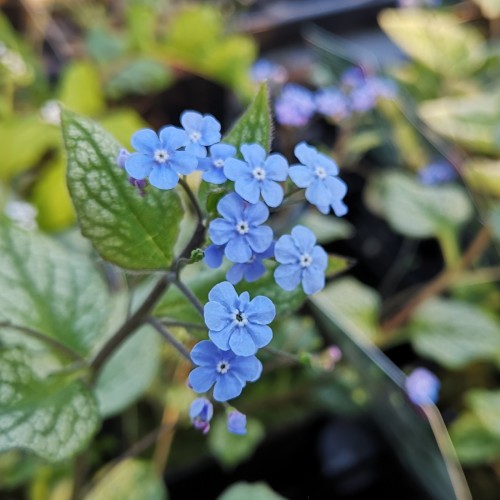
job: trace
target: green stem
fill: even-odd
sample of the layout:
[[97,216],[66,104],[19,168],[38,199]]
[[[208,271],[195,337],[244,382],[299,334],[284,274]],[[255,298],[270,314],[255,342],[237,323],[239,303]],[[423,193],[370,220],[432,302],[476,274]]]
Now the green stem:
[[449,270],[455,269],[460,261],[460,249],[457,240],[456,235],[453,229],[448,227],[442,227],[437,235],[438,242],[440,246],[446,268]]
[[190,329],[207,330],[206,326],[198,323],[186,322],[182,321],[172,320],[168,318],[160,318],[159,320],[161,324],[162,324],[168,327],[181,327],[186,329]]
[[163,338],[171,345],[186,359],[191,362],[190,354],[183,344],[178,341],[175,337],[164,325],[154,318],[150,317],[147,322],[152,325]]
[[178,278],[174,282],[175,286],[179,289],[194,307],[201,316],[204,317],[204,307],[199,300],[189,288]]

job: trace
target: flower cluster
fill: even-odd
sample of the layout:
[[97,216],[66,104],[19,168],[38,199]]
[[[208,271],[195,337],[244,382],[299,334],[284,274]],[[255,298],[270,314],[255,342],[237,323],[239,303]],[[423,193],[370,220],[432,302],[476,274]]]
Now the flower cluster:
[[341,76],[339,86],[333,86],[320,89],[314,92],[298,84],[290,83],[284,85],[281,92],[274,105],[276,120],[282,125],[297,127],[306,125],[312,117],[316,113],[334,122],[338,122],[352,115],[365,113],[374,108],[380,98],[391,99],[395,97],[395,88],[393,82],[387,79],[367,74],[360,68],[352,67],[344,72]]
[[431,372],[425,368],[420,367],[413,370],[407,377],[405,383],[405,388],[409,398],[415,405],[427,405],[431,403],[436,403],[438,399],[439,391],[441,385],[439,379]]

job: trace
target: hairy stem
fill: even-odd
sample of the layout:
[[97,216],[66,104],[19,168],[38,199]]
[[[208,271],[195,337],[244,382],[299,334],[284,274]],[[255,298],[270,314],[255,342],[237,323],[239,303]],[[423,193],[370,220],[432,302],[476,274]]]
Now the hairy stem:
[[147,321],[150,325],[154,327],[161,336],[171,345],[186,359],[191,362],[190,354],[183,344],[177,340],[173,334],[161,323],[153,317],[149,317]]
[[181,280],[177,278],[174,282],[175,286],[180,290],[196,309],[203,318],[204,315],[204,307],[198,299],[194,294]]

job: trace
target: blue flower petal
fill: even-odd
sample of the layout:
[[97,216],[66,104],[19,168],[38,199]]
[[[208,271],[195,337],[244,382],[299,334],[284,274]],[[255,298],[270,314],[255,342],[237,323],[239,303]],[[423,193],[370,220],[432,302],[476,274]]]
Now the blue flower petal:
[[189,374],[188,381],[190,385],[195,392],[202,393],[208,391],[212,385],[216,382],[216,372],[213,368],[205,367],[197,367]]
[[155,187],[166,190],[171,189],[176,186],[179,180],[178,174],[173,171],[169,166],[165,165],[154,167],[149,176],[149,182]]
[[254,343],[257,348],[261,348],[267,345],[272,341],[273,333],[270,327],[266,325],[261,325],[253,324],[251,325],[247,325],[247,332],[251,337]]
[[213,287],[210,291],[208,295],[209,300],[212,301],[227,304],[230,309],[233,309],[238,299],[238,295],[233,285],[227,282],[221,282]]
[[285,157],[279,154],[271,154],[267,159],[264,164],[266,172],[266,178],[276,181],[285,181],[288,175],[288,163]]
[[347,185],[341,180],[335,177],[326,177],[325,182],[326,186],[332,197],[332,199],[342,199],[346,195],[347,191]]
[[224,253],[224,246],[212,244],[207,247],[204,252],[204,261],[207,266],[213,269],[219,268],[222,264]]
[[239,148],[244,158],[250,165],[252,167],[262,166],[266,158],[266,152],[264,148],[258,144],[244,144]]
[[275,280],[278,285],[282,288],[287,291],[292,291],[298,286],[301,281],[301,268],[299,264],[282,264],[276,268],[274,275]]
[[[259,253],[264,251],[268,248],[271,243],[273,239],[273,233],[272,229],[268,226],[260,226],[253,228],[250,232],[245,235],[246,241],[253,251]],[[249,260],[253,253],[250,250],[250,255],[243,261],[238,262],[245,262]]]
[[253,382],[257,380],[261,376],[262,370],[262,363],[254,356],[247,357],[237,357],[232,361],[231,366],[232,372],[239,378],[243,381],[247,382]]
[[307,252],[308,253],[312,252],[313,248],[316,243],[316,237],[312,231],[306,227],[301,225],[297,225],[292,229],[291,234],[294,241],[295,245],[301,253]]
[[259,200],[260,194],[260,187],[258,181],[252,178],[253,179],[240,179],[236,180],[235,185],[235,190],[243,199],[252,204],[256,204]]
[[257,352],[257,348],[252,338],[244,327],[242,328],[236,327],[233,332],[229,340],[229,344],[230,348],[236,355],[241,356],[249,356],[253,355]]
[[200,129],[201,135],[200,143],[203,145],[208,146],[212,145],[220,141],[221,137],[220,131],[221,127],[220,122],[210,115],[204,115]]
[[222,330],[218,331],[213,331],[209,330],[209,336],[212,341],[217,347],[223,351],[228,351],[230,348],[229,341],[233,332],[236,327],[231,324],[227,324]]
[[236,156],[237,151],[235,147],[228,144],[220,143],[214,145],[210,147],[211,156],[215,158],[218,157],[225,159]]
[[334,176],[338,175],[339,171],[338,167],[334,161],[330,158],[325,155],[318,153],[317,156],[316,161],[316,165],[319,166],[323,167],[328,175],[329,176]]
[[157,149],[161,148],[160,142],[157,135],[153,130],[149,129],[141,129],[133,134],[131,138],[131,143],[134,148],[138,151],[151,154]]
[[215,366],[216,363],[219,356],[219,351],[215,345],[211,341],[206,340],[198,342],[191,351],[191,358],[193,362],[197,365],[206,366]]
[[244,178],[248,178],[251,174],[251,169],[247,163],[241,160],[234,158],[226,158],[224,166],[224,173],[227,178],[234,181],[242,177],[242,174],[246,174]]
[[236,284],[240,282],[243,278],[244,273],[247,264],[237,263],[236,263],[227,271],[226,275],[226,279],[233,284]]
[[249,304],[249,305],[245,312],[250,323],[254,323],[262,325],[272,322],[276,315],[276,310],[275,306],[271,300],[267,297],[263,296],[256,296]]
[[320,246],[315,246],[312,251],[311,256],[313,260],[313,262],[312,266],[316,267],[324,271],[327,267],[328,263],[328,256],[324,249]]
[[[227,243],[225,249],[225,255],[230,261],[238,263],[245,263],[250,259],[252,255],[252,251],[244,236],[238,235],[236,237],[232,237]],[[272,233],[270,238],[272,241]],[[247,236],[250,234],[249,232]]]
[[313,167],[316,161],[317,157],[317,151],[314,147],[310,146],[305,142],[301,142],[295,147],[294,152],[295,156],[298,158],[301,163],[308,166]]
[[211,222],[208,229],[209,235],[213,243],[217,245],[224,245],[235,236],[235,223],[230,222],[224,219],[219,218],[212,221]]
[[148,176],[151,171],[157,164],[152,160],[151,156],[141,153],[132,153],[125,159],[125,169],[129,175],[136,179],[141,180]]
[[185,151],[188,154],[197,158],[205,158],[207,155],[207,151],[206,147],[196,143],[191,143],[186,146]]
[[248,219],[252,225],[260,225],[268,219],[269,215],[269,210],[263,202],[259,202],[253,205],[248,205],[246,209],[246,215]]
[[283,199],[284,195],[282,187],[276,182],[272,181],[265,181],[262,186],[262,196],[266,204],[271,207],[278,207],[281,203]]
[[317,179],[306,189],[305,194],[306,199],[312,204],[320,206],[328,206],[332,202],[332,198],[325,184],[321,179]]
[[302,279],[302,284],[304,292],[308,295],[314,294],[322,289],[325,285],[325,278],[324,271],[319,271],[312,266],[309,266],[303,270]]
[[220,214],[225,218],[235,222],[236,223],[244,217],[242,217],[244,202],[238,194],[234,193],[230,193],[222,198],[217,205],[217,209]]
[[264,264],[260,260],[256,260],[252,263],[248,264],[244,264],[244,277],[247,282],[254,282],[264,275],[266,271]]
[[[223,184],[227,179],[224,173],[223,169],[212,168],[202,173],[202,179],[207,182],[214,184]],[[199,167],[201,160],[199,160]]]
[[183,112],[180,117],[180,121],[183,127],[188,133],[194,131],[200,131],[202,126],[203,117],[200,113],[193,111],[189,110]]
[[171,126],[167,126],[162,129],[159,134],[160,140],[164,148],[166,148],[170,153],[188,144],[188,140],[187,135],[185,131],[177,127]]
[[289,169],[289,176],[296,185],[300,188],[306,188],[310,186],[315,179],[315,175],[311,169],[303,165],[292,165]]
[[274,249],[275,257],[278,262],[282,264],[297,264],[300,259],[300,254],[296,246],[293,238],[289,235],[282,235],[276,243]]
[[219,376],[214,388],[213,396],[216,401],[223,402],[234,398],[240,395],[242,391],[243,386],[237,377],[233,376],[230,371],[227,374]]
[[231,314],[226,307],[220,303],[211,301],[204,305],[204,317],[205,323],[209,329],[215,331],[219,331],[226,327],[228,323],[232,322]]
[[173,169],[179,173],[186,175],[196,170],[198,164],[198,160],[192,155],[184,151],[174,153],[169,163],[170,163]]
[[332,202],[331,206],[336,216],[341,217],[347,214],[348,212],[348,208],[342,201],[338,200],[339,201],[335,200],[337,201]]

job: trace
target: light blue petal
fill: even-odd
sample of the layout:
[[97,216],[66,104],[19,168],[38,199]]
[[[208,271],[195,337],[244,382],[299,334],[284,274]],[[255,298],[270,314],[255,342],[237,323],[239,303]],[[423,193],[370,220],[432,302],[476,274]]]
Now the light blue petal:
[[336,216],[341,217],[347,214],[348,212],[348,208],[343,202],[339,200],[340,201],[334,201],[331,205],[332,209],[333,209]]
[[248,357],[236,357],[233,361],[231,365],[232,371],[241,380],[245,382],[253,382],[257,380],[261,376],[262,370],[262,363],[254,356],[250,356]]
[[244,273],[244,277],[247,282],[253,282],[257,281],[260,277],[264,275],[266,271],[264,264],[260,260],[256,260],[250,264],[245,264]]
[[193,362],[197,365],[206,366],[216,366],[220,353],[216,346],[212,342],[205,340],[201,341],[194,346],[191,352],[191,358]]
[[318,153],[316,161],[316,165],[323,167],[328,175],[330,176],[334,176],[338,175],[339,171],[337,164],[336,164],[332,158],[326,156],[326,155]]
[[251,167],[245,162],[241,160],[233,158],[226,158],[224,166],[224,173],[228,179],[230,179],[234,181],[241,178],[248,179],[251,175]]
[[133,134],[131,138],[131,143],[134,148],[139,151],[151,154],[157,149],[161,147],[160,142],[157,135],[153,130],[149,129],[141,129]]
[[197,158],[187,152],[183,151],[179,151],[172,155],[172,157],[169,163],[176,172],[186,175],[196,170],[198,163]]
[[314,168],[317,159],[318,153],[315,147],[310,146],[305,142],[301,142],[295,147],[294,152],[295,156],[298,158],[301,163],[310,167]]
[[196,131],[200,132],[202,124],[203,117],[200,113],[193,111],[189,110],[185,111],[181,114],[180,120],[181,124],[185,130],[189,133],[189,132]]
[[260,225],[268,219],[269,215],[269,210],[263,202],[259,202],[255,204],[251,204],[246,207],[246,217],[250,225]]
[[228,144],[220,143],[214,145],[210,147],[210,153],[213,158],[219,157],[225,159],[235,156],[237,151],[235,147]]
[[209,292],[208,297],[210,301],[217,302],[222,304],[226,304],[230,309],[234,309],[238,300],[238,295],[233,285],[226,281],[227,282],[222,282],[214,286]]
[[211,221],[209,226],[208,231],[210,238],[214,244],[219,245],[224,245],[231,239],[235,236],[235,223],[222,219],[218,218]]
[[316,269],[311,265],[303,270],[302,283],[303,288],[305,293],[309,295],[313,294],[321,290],[325,285],[325,277],[324,272]]
[[244,386],[239,380],[238,378],[231,374],[231,370],[227,374],[219,376],[214,388],[213,396],[216,401],[223,402],[234,398],[240,395]]
[[257,144],[244,144],[239,148],[245,160],[253,167],[262,166],[266,158],[266,153],[265,149],[261,146]]
[[223,169],[211,168],[205,172],[203,172],[202,177],[202,179],[206,182],[219,185],[219,184],[223,184],[227,179],[224,173]]
[[[258,253],[262,252],[267,249],[273,240],[273,233],[272,229],[268,226],[259,226],[251,229],[245,236],[247,242],[251,248],[254,252]],[[250,255],[245,262],[249,260],[251,256],[251,252]]]
[[330,210],[330,205],[324,206],[315,205],[318,210],[319,211],[325,215],[329,214]]
[[197,158],[205,158],[207,155],[207,151],[206,147],[196,143],[191,143],[186,146],[185,151],[188,154]]
[[216,346],[223,351],[228,351],[230,348],[229,344],[229,340],[233,331],[235,326],[230,324],[220,331],[209,331],[209,337]]
[[276,315],[276,310],[275,306],[271,300],[267,297],[263,296],[256,296],[250,303],[248,307],[245,312],[250,323],[254,323],[262,325],[266,325],[273,321]]
[[244,236],[238,235],[229,240],[225,248],[225,256],[231,261],[237,263],[245,263],[250,259],[252,255],[252,251]]
[[309,187],[315,178],[313,171],[309,168],[305,166],[301,165],[292,165],[289,169],[289,175],[293,182],[300,188],[305,188]]
[[220,245],[216,245],[212,244],[204,250],[204,261],[207,266],[213,269],[219,268],[222,264],[224,253],[224,246]]
[[312,252],[311,256],[313,260],[312,266],[321,270],[324,271],[326,270],[328,263],[328,256],[324,249],[320,246],[315,246]]
[[284,264],[297,264],[300,259],[300,254],[296,246],[293,238],[289,235],[282,235],[276,243],[274,251],[277,262]]
[[343,199],[347,192],[347,185],[341,180],[336,177],[326,177],[325,182],[326,186],[332,197],[332,199]]
[[235,190],[243,199],[252,204],[256,204],[259,200],[260,194],[260,187],[259,182],[252,178],[248,178],[246,179],[240,179],[236,180],[235,185]]
[[220,122],[210,115],[204,115],[202,122],[200,131],[201,135],[200,143],[205,146],[210,146],[220,141],[221,137],[221,132],[220,134],[221,127]]
[[218,332],[225,328],[228,324],[232,323],[232,318],[228,308],[221,304],[217,302],[210,301],[204,305],[204,317],[205,323],[209,329]]
[[305,194],[306,199],[311,203],[315,205],[322,206],[328,206],[332,201],[331,195],[326,187],[325,183],[321,180],[317,179],[306,189]]
[[211,387],[216,381],[216,372],[215,368],[197,367],[189,375],[188,380],[189,384],[194,391],[198,393],[202,393],[208,391]]
[[245,202],[237,193],[231,193],[226,195],[218,202],[217,207],[218,212],[226,219],[232,221],[236,224],[239,220],[243,219],[243,209]]
[[226,279],[233,284],[237,284],[238,283],[242,280],[245,268],[246,268],[247,264],[240,264],[236,263],[227,271],[226,275]]
[[153,168],[157,165],[154,161],[151,156],[141,153],[131,153],[127,158],[125,162],[125,169],[129,175],[137,179],[141,180],[147,177]]
[[316,242],[316,236],[311,230],[306,227],[301,225],[296,225],[292,230],[291,235],[294,241],[295,245],[301,253],[308,252],[306,253],[311,253]]
[[246,328],[242,328],[236,327],[233,332],[230,338],[229,343],[230,348],[232,352],[239,356],[249,356],[253,355],[257,352],[257,348],[251,336],[247,332]]
[[272,329],[269,326],[265,325],[252,324],[247,326],[247,330],[253,341],[253,342],[257,348],[261,348],[267,345],[271,342],[273,335]]
[[188,144],[188,139],[187,135],[185,131],[177,127],[171,126],[167,126],[161,130],[159,135],[162,146],[170,152],[172,152]]
[[278,285],[282,288],[287,291],[291,291],[295,289],[299,284],[301,280],[301,274],[302,267],[298,264],[282,264],[276,268],[274,275],[275,280]]
[[267,159],[264,164],[266,172],[266,178],[276,181],[283,181],[287,179],[288,173],[288,163],[285,157],[279,154],[271,154]]
[[269,180],[267,180],[262,183],[262,196],[266,204],[271,207],[278,207],[283,200],[284,195],[282,187],[276,182]]
[[239,310],[245,312],[248,305],[250,301],[250,297],[249,292],[245,291],[239,296],[238,307]]
[[150,184],[159,189],[167,190],[175,187],[179,181],[179,177],[177,173],[173,171],[170,167],[166,165],[154,167],[149,176],[149,180]]

